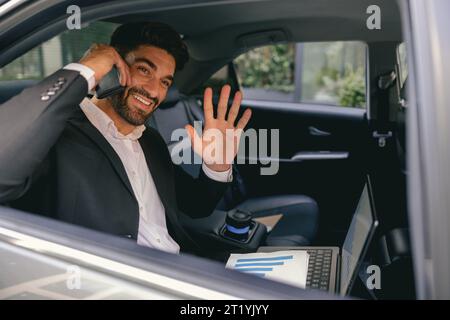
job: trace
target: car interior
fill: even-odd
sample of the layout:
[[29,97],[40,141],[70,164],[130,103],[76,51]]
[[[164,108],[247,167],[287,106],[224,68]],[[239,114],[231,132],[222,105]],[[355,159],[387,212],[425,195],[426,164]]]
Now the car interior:
[[[39,27],[40,16],[33,16],[25,23],[0,32],[0,39],[9,45],[3,47],[0,62],[0,104],[67,63],[76,61],[89,46],[89,41],[107,42],[109,36],[118,24],[135,21],[160,21],[171,25],[181,34],[189,49],[190,59],[185,68],[177,74],[166,98],[146,124],[160,132],[173,156],[179,150],[194,157],[191,147],[172,137],[173,131],[203,119],[202,96],[204,88],[213,87],[216,101],[220,87],[226,83],[231,85],[233,91],[242,90],[244,98],[241,109],[252,108],[252,117],[247,128],[279,130],[279,154],[272,157],[279,167],[275,175],[261,175],[261,169],[268,164],[259,161],[233,164],[233,183],[211,216],[201,219],[181,218],[193,238],[205,247],[205,258],[225,263],[230,253],[256,251],[259,247],[342,246],[366,180],[369,175],[379,224],[364,258],[365,263],[381,266],[383,288],[369,290],[360,276],[349,295],[369,299],[415,298],[406,202],[405,129],[407,68],[399,8],[395,1],[381,0],[375,2],[381,7],[383,26],[382,30],[369,30],[366,25],[366,8],[374,2],[368,0],[316,1],[272,1],[258,1],[202,2],[197,5],[185,5],[137,2],[115,3],[102,12],[99,8],[107,1],[73,1],[86,9],[86,21],[82,30],[65,31],[62,23],[64,16],[59,8],[45,10],[47,25]],[[314,65],[317,45],[342,51],[342,62],[354,52],[360,52],[362,69],[363,103],[358,106],[347,106],[338,101],[306,97],[308,86],[316,85],[318,79],[305,73],[292,74],[290,85],[304,84],[300,98],[293,89],[287,90],[292,96],[281,98],[268,94],[268,90],[251,90],[252,85],[245,82],[245,60],[250,61],[250,53],[263,48],[296,48],[305,69]],[[226,216],[231,211],[251,212],[255,226],[251,238],[245,243],[231,240],[222,234]],[[58,50],[59,65],[54,60],[46,70],[42,61],[42,52],[51,52],[55,38],[68,44]],[[283,216],[273,231],[259,220],[279,214]],[[201,164],[180,164],[184,170],[195,177],[201,171]],[[260,54],[256,59],[256,71],[264,68]],[[22,78],[12,76],[20,66],[24,70]],[[360,51],[346,49],[345,44],[350,44]],[[24,67],[27,61],[35,62]]]

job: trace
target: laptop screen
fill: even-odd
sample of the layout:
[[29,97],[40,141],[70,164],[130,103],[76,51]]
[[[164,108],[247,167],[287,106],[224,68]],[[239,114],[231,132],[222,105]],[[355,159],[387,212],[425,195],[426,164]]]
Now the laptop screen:
[[346,236],[342,250],[342,254],[340,284],[340,292],[342,296],[348,294],[350,288],[357,274],[360,263],[361,263],[377,224],[371,201],[370,183],[366,183],[365,185],[350,226]]

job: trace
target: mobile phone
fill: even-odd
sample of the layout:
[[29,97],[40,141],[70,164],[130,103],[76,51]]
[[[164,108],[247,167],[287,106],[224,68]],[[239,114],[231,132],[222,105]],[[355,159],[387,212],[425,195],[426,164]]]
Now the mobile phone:
[[117,69],[114,65],[110,72],[107,73],[100,81],[96,87],[95,92],[96,90],[96,95],[98,99],[103,99],[110,96],[117,94],[123,91],[125,87],[120,86],[119,73]]

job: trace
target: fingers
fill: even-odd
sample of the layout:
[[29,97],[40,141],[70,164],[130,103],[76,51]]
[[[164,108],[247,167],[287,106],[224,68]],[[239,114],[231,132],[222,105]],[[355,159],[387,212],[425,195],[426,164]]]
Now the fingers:
[[[227,113],[228,107],[228,102],[231,90],[230,85],[224,85],[221,90],[217,110],[217,119],[224,120],[228,121],[233,126],[239,112],[239,110],[242,100],[242,94],[238,90],[234,96],[232,104],[228,113],[227,119],[225,119]],[[214,118],[213,104],[212,100],[213,96],[213,92],[211,88],[206,88],[204,94],[204,103],[203,101],[205,120],[207,121]],[[244,128],[248,121],[250,119],[251,113],[250,109],[248,109],[247,113],[243,115],[240,121],[245,121],[243,126]],[[245,118],[248,116],[248,119]]]
[[206,88],[204,92],[204,99],[203,103],[204,109],[204,113],[205,121],[211,120],[214,118],[213,109],[213,104],[212,99],[213,93],[211,88]]
[[234,123],[238,114],[242,99],[242,95],[239,91],[235,94],[232,105],[229,111],[227,121],[229,121],[234,127]]
[[246,109],[242,116],[239,120],[236,127],[238,129],[244,129],[245,127],[248,123],[251,117],[251,109],[247,108],[249,109]]
[[230,94],[231,88],[229,85],[224,85],[221,90],[218,106],[217,113],[217,119],[225,119],[226,114],[228,107],[228,102]]
[[194,151],[195,152],[199,155],[202,156],[202,139],[200,138],[192,125],[186,125],[185,128],[191,140],[191,144]]

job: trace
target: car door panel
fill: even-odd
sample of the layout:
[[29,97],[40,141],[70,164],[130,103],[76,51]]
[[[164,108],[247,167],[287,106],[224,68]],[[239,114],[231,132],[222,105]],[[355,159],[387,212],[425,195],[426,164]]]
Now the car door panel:
[[[339,230],[345,231],[350,220],[364,180],[364,158],[366,154],[364,150],[368,136],[365,114],[365,110],[361,109],[307,104],[284,103],[250,100],[243,100],[242,108],[250,107],[252,111],[252,116],[248,127],[256,130],[265,129],[279,129],[279,163],[278,172],[274,175],[261,175],[262,164],[237,164],[246,184],[250,196],[261,196],[277,194],[305,194],[310,196],[318,202],[320,210],[321,231],[327,233]],[[268,154],[271,161],[276,161],[278,157],[273,157],[269,146]]]

